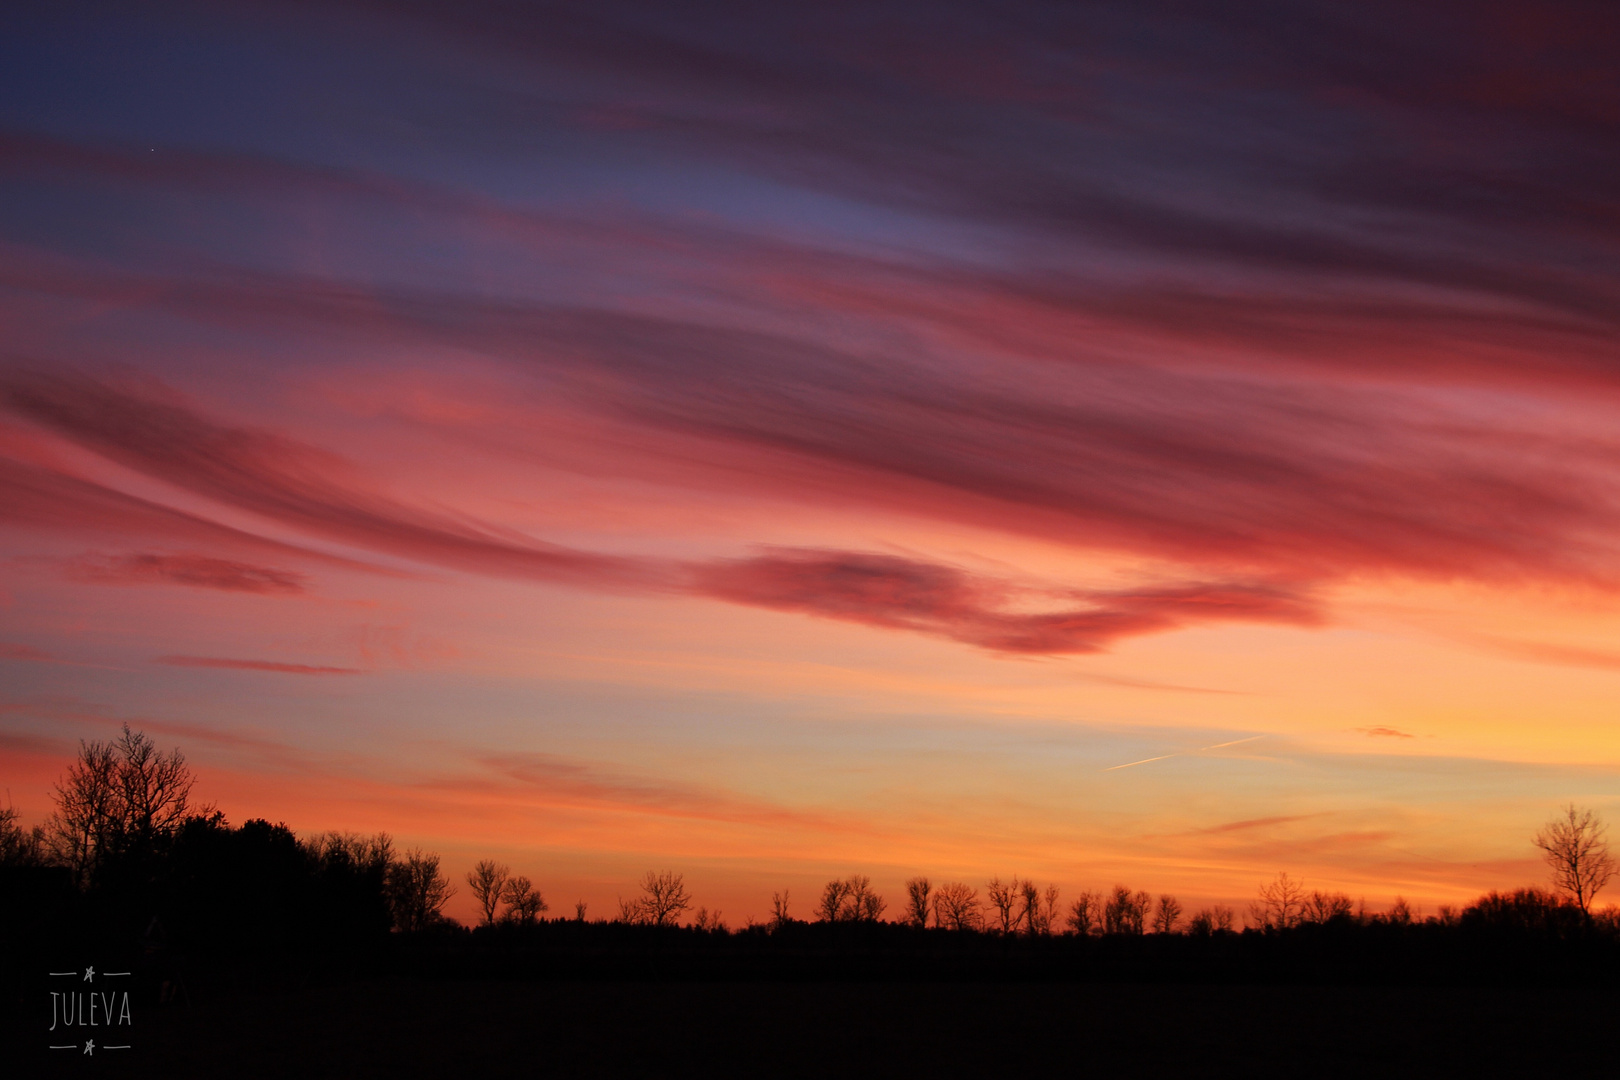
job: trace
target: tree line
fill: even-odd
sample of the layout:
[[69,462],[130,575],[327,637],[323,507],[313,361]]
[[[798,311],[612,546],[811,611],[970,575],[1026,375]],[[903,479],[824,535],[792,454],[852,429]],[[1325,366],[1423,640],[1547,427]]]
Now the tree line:
[[[416,848],[397,851],[386,832],[367,837],[335,831],[300,839],[284,826],[257,819],[232,828],[217,809],[191,800],[195,779],[179,749],[161,753],[150,739],[126,726],[115,740],[85,742],[54,790],[56,809],[47,822],[24,830],[13,807],[0,807],[0,869],[50,871],[79,893],[123,911],[128,922],[166,916],[179,936],[205,937],[226,922],[273,927],[302,942],[374,940],[392,930],[409,934],[452,926],[443,909],[455,891],[435,854]],[[1188,914],[1176,897],[1116,885],[1108,891],[1083,891],[1064,905],[1059,887],[1016,876],[992,878],[980,888],[965,882],[911,878],[893,918],[883,919],[891,907],[865,874],[829,880],[800,921],[788,890],[773,894],[770,920],[743,928],[768,932],[806,923],[849,925],[896,924],[914,929],[1016,938],[1171,936],[1211,937],[1240,931],[1238,912],[1219,903]],[[1591,811],[1570,806],[1533,838],[1552,872],[1552,891],[1535,887],[1487,895],[1460,910],[1446,905],[1424,919],[1403,898],[1376,914],[1341,892],[1308,891],[1285,873],[1261,887],[1244,920],[1249,931],[1282,932],[1313,925],[1550,925],[1549,920],[1620,931],[1615,908],[1595,913],[1592,902],[1616,873],[1603,824]],[[605,923],[731,933],[720,912],[697,908],[681,873],[650,870]],[[483,926],[534,926],[550,908],[536,883],[493,860],[482,860],[464,876]],[[579,901],[571,922],[586,922],[587,904]]]

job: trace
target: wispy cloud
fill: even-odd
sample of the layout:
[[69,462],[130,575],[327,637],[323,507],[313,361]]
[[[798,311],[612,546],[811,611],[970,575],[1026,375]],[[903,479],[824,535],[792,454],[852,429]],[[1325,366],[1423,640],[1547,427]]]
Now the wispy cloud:
[[[571,758],[536,753],[483,756],[477,762],[506,785],[551,801],[630,809],[640,813],[776,827],[802,827],[839,832],[862,831],[861,827],[839,817],[795,809],[764,799],[748,797],[716,787],[699,786],[648,776],[637,776],[623,770]],[[433,783],[455,787],[465,782],[447,778]],[[487,790],[489,782],[486,778],[477,785]]]
[[1318,814],[1306,814],[1304,815],[1283,815],[1249,819],[1231,822],[1196,831],[1202,834],[1219,834],[1264,829],[1322,816]]
[[362,669],[354,668],[250,659],[241,659],[177,655],[160,656],[157,662],[170,666],[183,667],[228,669],[302,675],[354,675],[363,673]]
[[1005,583],[975,577],[948,566],[891,556],[829,551],[779,551],[752,559],[715,563],[697,568],[699,588],[711,595],[746,604],[934,634],[1001,652],[1040,654],[1097,652],[1120,638],[1213,621],[1257,621],[1314,626],[1322,619],[1310,599],[1280,587],[1248,583],[1199,583],[1162,588],[1069,595],[1060,599],[1086,601],[1084,606],[1030,612],[1011,609]]
[[1541,642],[1477,636],[1470,636],[1470,640],[1498,653],[1519,659],[1551,664],[1614,670],[1620,670],[1620,651],[1600,649],[1549,642]]
[[12,660],[47,662],[53,661],[54,657],[40,649],[23,643],[5,642],[0,642],[0,658]]
[[[1285,582],[1206,580],[1110,591],[1024,590],[941,563],[849,551],[778,549],[752,558],[685,562],[598,554],[420,510],[367,492],[347,464],[282,435],[214,423],[177,402],[153,400],[80,376],[18,376],[6,388],[12,408],[125,465],[295,528],[378,552],[503,577],[528,577],[602,589],[695,594],[742,604],[926,633],[1005,653],[1050,654],[1097,652],[1120,639],[1202,623],[1242,621],[1318,626],[1324,616],[1307,590]],[[118,562],[89,564],[80,572],[136,581],[158,578],[266,591],[299,583],[285,574],[207,557],[130,556]],[[96,490],[99,502],[128,513],[115,492]],[[54,485],[79,491],[85,484],[52,474]],[[42,495],[37,515],[57,509]]]
[[305,590],[306,576],[293,571],[261,566],[194,553],[162,554],[141,552],[121,555],[87,555],[67,562],[63,568],[69,578],[100,584],[174,584],[227,591],[267,594],[298,594]]

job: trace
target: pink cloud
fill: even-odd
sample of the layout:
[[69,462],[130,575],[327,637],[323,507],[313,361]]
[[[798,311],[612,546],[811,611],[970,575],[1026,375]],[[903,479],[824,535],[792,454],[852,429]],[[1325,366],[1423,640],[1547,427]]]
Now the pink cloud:
[[1232,822],[1196,831],[1200,834],[1216,834],[1238,832],[1269,828],[1273,826],[1291,823],[1321,816],[1314,814],[1255,818]]
[[[219,425],[178,404],[136,395],[80,377],[32,376],[12,381],[9,396],[14,408],[133,468],[300,529],[365,547],[381,554],[498,576],[562,581],[589,588],[647,592],[685,592],[743,604],[933,634],[999,652],[1033,654],[1095,652],[1124,637],[1215,621],[1260,621],[1315,626],[1323,617],[1311,599],[1298,587],[1251,581],[1206,581],[1132,590],[1046,595],[1044,610],[1024,611],[1012,606],[1012,587],[941,564],[854,552],[786,550],[749,559],[688,562],[604,555],[519,536],[461,518],[428,513],[368,492],[346,464],[305,444],[268,432]],[[204,573],[195,566],[155,562],[123,567],[124,573]]]
[[15,660],[49,662],[55,660],[50,654],[27,644],[8,642],[0,642],[0,658]]
[[229,669],[303,675],[347,675],[362,674],[362,669],[247,659],[239,659],[175,655],[159,657],[157,662],[171,666],[184,667]]
[[1202,622],[1251,621],[1316,625],[1322,615],[1308,597],[1279,586],[1247,583],[1194,583],[1152,589],[1066,594],[1058,599],[1085,604],[1033,612],[1011,609],[1006,584],[969,575],[952,567],[891,556],[832,551],[781,551],[751,559],[712,563],[694,568],[698,590],[732,602],[927,633],[1006,653],[1048,654],[1097,652],[1121,638],[1164,631]]
[[249,564],[238,561],[191,553],[169,555],[150,553],[133,553],[119,556],[85,556],[66,563],[66,574],[76,580],[104,584],[175,584],[228,591],[267,594],[296,594],[304,591],[307,576],[293,571]]

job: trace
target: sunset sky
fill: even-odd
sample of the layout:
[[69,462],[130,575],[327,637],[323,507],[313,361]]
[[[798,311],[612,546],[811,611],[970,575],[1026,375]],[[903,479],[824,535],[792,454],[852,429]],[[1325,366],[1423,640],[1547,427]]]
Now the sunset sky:
[[[1529,838],[1563,803],[1620,819],[1620,14],[1616,4],[578,4],[422,3],[6,3],[0,29],[0,785],[36,823],[77,744],[131,726],[187,753],[202,801],[299,830],[382,830],[441,854],[453,881],[484,856],[534,877],[555,913],[609,914],[648,868],[681,870],[697,900],[737,924],[789,887],[800,917],[828,877],[865,872],[896,908],[907,876],[983,881],[1012,873],[1076,891],[1124,885],[1241,906],[1277,872],[1384,907],[1398,894],[1427,908],[1546,878]],[[447,910],[472,918],[466,885]]]

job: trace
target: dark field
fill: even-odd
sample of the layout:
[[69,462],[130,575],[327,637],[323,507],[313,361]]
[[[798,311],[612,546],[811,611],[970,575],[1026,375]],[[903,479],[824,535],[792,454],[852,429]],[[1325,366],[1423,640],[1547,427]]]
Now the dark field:
[[138,1010],[127,1040],[133,1049],[89,1058],[58,1050],[56,1058],[30,1050],[48,1041],[42,1026],[9,1016],[6,1057],[25,1067],[6,1075],[113,1075],[163,1077],[435,1077],[731,1075],[798,1077],[945,1075],[1004,1076],[1024,1066],[1111,1077],[1257,1074],[1281,1069],[1296,1076],[1614,1076],[1617,992],[1581,988],[1198,986],[1015,983],[472,982],[399,980]]

